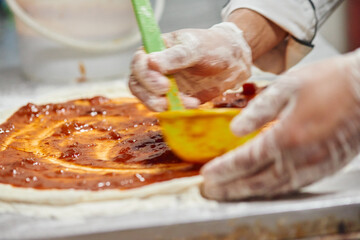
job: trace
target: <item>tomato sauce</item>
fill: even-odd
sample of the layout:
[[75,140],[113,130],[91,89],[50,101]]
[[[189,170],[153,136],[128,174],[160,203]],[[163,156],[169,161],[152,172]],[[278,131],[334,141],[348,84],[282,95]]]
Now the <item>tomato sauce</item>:
[[[184,162],[172,153],[162,136],[156,115],[136,100],[131,98],[111,99],[100,97],[95,97],[90,99],[82,99],[61,103],[41,105],[29,104],[21,108],[10,117],[7,121],[0,125],[0,183],[12,185],[18,187],[26,187],[38,189],[76,189],[96,191],[106,189],[130,189],[173,179],[198,175],[201,165]],[[247,86],[244,92],[227,94],[214,99],[213,103],[214,107],[245,107],[258,91],[254,86]]]
[[0,183],[21,187],[28,187],[40,189],[77,189],[90,190],[113,189],[129,189],[176,178],[192,176],[199,174],[200,165],[185,163],[173,154],[163,140],[156,116],[135,100],[127,99],[116,99],[112,100],[101,97],[97,97],[90,99],[85,99],[56,104],[39,105],[29,104],[21,108],[0,126]]

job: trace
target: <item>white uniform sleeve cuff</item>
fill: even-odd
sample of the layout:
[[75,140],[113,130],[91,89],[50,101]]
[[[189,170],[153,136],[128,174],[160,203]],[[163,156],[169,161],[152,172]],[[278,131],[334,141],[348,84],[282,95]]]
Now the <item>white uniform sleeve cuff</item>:
[[306,0],[291,0],[281,1],[281,4],[277,4],[272,0],[231,0],[225,7],[222,12],[223,19],[226,21],[229,15],[235,10],[241,8],[246,8],[257,12],[270,20],[285,30],[302,43],[308,43],[310,46],[316,32],[317,24],[316,14],[310,1]]
[[290,34],[293,38],[289,38],[281,44],[263,56],[255,62],[255,65],[265,71],[276,73],[280,73],[292,67],[297,63],[313,49],[312,40],[314,39],[317,29],[317,20],[315,11],[311,1],[305,0],[290,0],[282,1],[281,4],[277,4],[272,0],[231,0],[225,7],[222,12],[222,16],[225,22],[232,12],[240,8],[244,8],[252,10],[262,15],[282,28]]

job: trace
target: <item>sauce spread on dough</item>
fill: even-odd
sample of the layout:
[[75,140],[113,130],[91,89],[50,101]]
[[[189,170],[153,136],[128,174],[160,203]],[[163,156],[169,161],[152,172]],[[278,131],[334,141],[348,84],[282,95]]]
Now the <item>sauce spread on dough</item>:
[[21,108],[4,123],[0,127],[0,183],[9,184],[20,187],[28,187],[40,189],[78,189],[89,190],[112,189],[129,189],[176,178],[197,175],[201,166],[193,164],[185,163],[173,154],[163,140],[155,114],[147,110],[143,105],[132,99],[109,99],[101,97],[90,98],[58,104],[39,105],[29,104]]
[[[157,182],[166,181],[171,179],[198,175],[201,165],[184,162],[173,154],[163,140],[155,113],[150,112],[146,107],[135,100],[130,98],[110,99],[102,97],[96,97],[89,99],[82,99],[56,104],[39,105],[29,104],[21,108],[16,112],[4,123],[0,125],[0,183],[12,185],[18,187],[26,187],[40,189],[74,189],[89,190],[118,189],[131,189]],[[213,101],[214,107],[244,107],[255,94],[238,93],[221,96]]]

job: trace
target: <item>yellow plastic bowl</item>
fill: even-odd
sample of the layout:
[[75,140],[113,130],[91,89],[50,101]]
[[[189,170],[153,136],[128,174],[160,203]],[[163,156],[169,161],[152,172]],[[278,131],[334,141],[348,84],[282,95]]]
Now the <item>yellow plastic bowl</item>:
[[199,163],[204,163],[233,149],[243,144],[257,135],[261,131],[257,131],[243,137],[238,137],[233,134],[230,129],[230,123],[233,118],[240,113],[241,109],[195,109],[193,110],[170,111],[159,113],[158,115],[164,136],[167,143],[174,153],[185,161]]

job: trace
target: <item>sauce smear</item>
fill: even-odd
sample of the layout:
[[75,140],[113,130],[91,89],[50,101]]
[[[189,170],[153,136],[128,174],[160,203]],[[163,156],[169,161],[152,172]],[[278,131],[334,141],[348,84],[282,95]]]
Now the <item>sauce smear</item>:
[[[131,98],[108,99],[103,97],[96,97],[89,99],[81,99],[63,103],[42,105],[29,104],[21,108],[16,112],[4,123],[0,125],[0,183],[12,185],[18,187],[26,187],[40,189],[76,189],[96,191],[106,189],[130,189],[177,178],[198,175],[201,165],[184,162],[173,154],[163,139],[156,115],[136,100]],[[260,91],[255,86],[249,85],[244,87],[244,92],[225,94],[213,100],[214,107],[232,107],[243,108]]]

